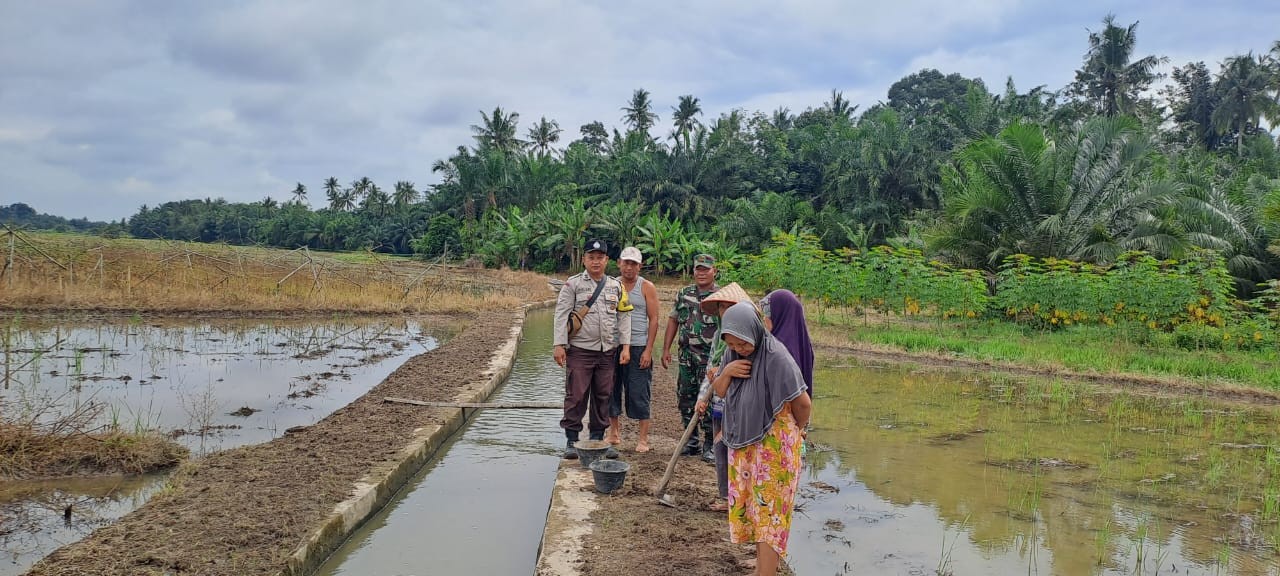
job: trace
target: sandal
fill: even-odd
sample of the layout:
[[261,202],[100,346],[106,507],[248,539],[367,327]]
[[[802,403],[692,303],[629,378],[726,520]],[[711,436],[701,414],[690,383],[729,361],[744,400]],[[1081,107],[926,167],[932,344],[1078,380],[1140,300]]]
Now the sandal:
[[716,499],[712,504],[708,505],[708,510],[715,512],[726,512],[729,510],[729,506],[727,500],[720,499]]

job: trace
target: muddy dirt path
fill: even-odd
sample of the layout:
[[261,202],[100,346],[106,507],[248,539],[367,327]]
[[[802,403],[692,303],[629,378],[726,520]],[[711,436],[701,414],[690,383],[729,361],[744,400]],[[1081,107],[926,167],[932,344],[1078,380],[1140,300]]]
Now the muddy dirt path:
[[[675,496],[677,507],[673,509],[658,504],[652,493],[663,474],[683,428],[677,406],[675,367],[664,371],[659,365],[654,371],[652,390],[652,451],[644,454],[635,453],[636,426],[634,421],[623,419],[623,441],[620,457],[632,465],[625,486],[610,495],[597,495],[598,510],[591,515],[593,531],[584,541],[582,574],[594,576],[669,576],[673,574],[750,574],[744,563],[755,556],[754,547],[730,544],[727,513],[708,510],[716,495],[715,467],[697,457],[681,456],[667,492]],[[660,339],[665,329],[665,318],[659,330]]]
[[172,477],[171,487],[122,520],[52,554],[32,568],[31,575],[141,575],[180,574],[187,575],[274,574],[286,566],[286,558],[304,542],[312,530],[350,493],[352,484],[379,463],[392,461],[416,428],[441,422],[437,410],[382,402],[385,395],[447,401],[480,378],[494,350],[507,340],[513,318],[510,314],[487,314],[478,317],[460,334],[435,350],[411,359],[363,397],[316,424],[263,444],[218,453],[181,467]]

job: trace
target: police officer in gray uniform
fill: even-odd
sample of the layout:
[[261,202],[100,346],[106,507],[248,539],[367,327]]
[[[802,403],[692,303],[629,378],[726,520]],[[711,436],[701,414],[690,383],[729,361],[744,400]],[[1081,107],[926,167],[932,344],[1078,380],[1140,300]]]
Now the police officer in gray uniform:
[[[609,423],[609,404],[614,384],[616,363],[630,363],[631,307],[621,282],[604,274],[609,259],[607,244],[601,240],[589,240],[583,258],[585,271],[569,278],[562,287],[556,304],[554,320],[554,360],[566,370],[565,398],[561,424],[567,439],[564,457],[571,460],[578,457],[574,446],[583,428],[582,418],[590,411],[589,435],[592,440],[602,440]],[[590,301],[594,294],[596,298],[581,321],[581,328],[570,338],[568,327],[570,314],[580,309]],[[617,457],[617,451],[610,448],[605,456]],[[618,345],[622,350],[615,354]]]

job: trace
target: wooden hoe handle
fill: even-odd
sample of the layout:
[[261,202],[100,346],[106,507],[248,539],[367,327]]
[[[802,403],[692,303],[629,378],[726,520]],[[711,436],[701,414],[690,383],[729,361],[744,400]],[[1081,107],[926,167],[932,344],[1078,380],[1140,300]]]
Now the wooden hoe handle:
[[[665,490],[671,480],[679,457],[697,425],[705,413],[701,414],[695,412],[676,447],[670,459],[663,477],[655,491],[655,496],[660,498],[665,494]],[[709,401],[712,391],[712,387],[708,386],[707,391],[697,399],[699,402],[704,401]]]

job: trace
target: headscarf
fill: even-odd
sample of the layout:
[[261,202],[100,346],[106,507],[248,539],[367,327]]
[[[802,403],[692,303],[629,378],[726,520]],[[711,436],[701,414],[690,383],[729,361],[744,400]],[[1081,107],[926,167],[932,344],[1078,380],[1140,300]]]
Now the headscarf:
[[[752,362],[749,377],[732,379],[727,391],[723,438],[728,447],[738,449],[760,441],[772,426],[777,415],[787,403],[805,393],[804,382],[796,363],[782,343],[767,332],[753,304],[749,302],[740,302],[727,310],[721,320],[722,335],[731,334],[755,345],[754,353],[744,358]],[[721,370],[732,362],[742,358],[730,347],[725,353]]]
[[772,323],[771,334],[782,342],[798,365],[806,385],[806,390],[812,399],[813,393],[813,381],[814,353],[806,323],[803,306],[794,293],[784,288],[770,293],[766,298],[768,299],[770,319]]

